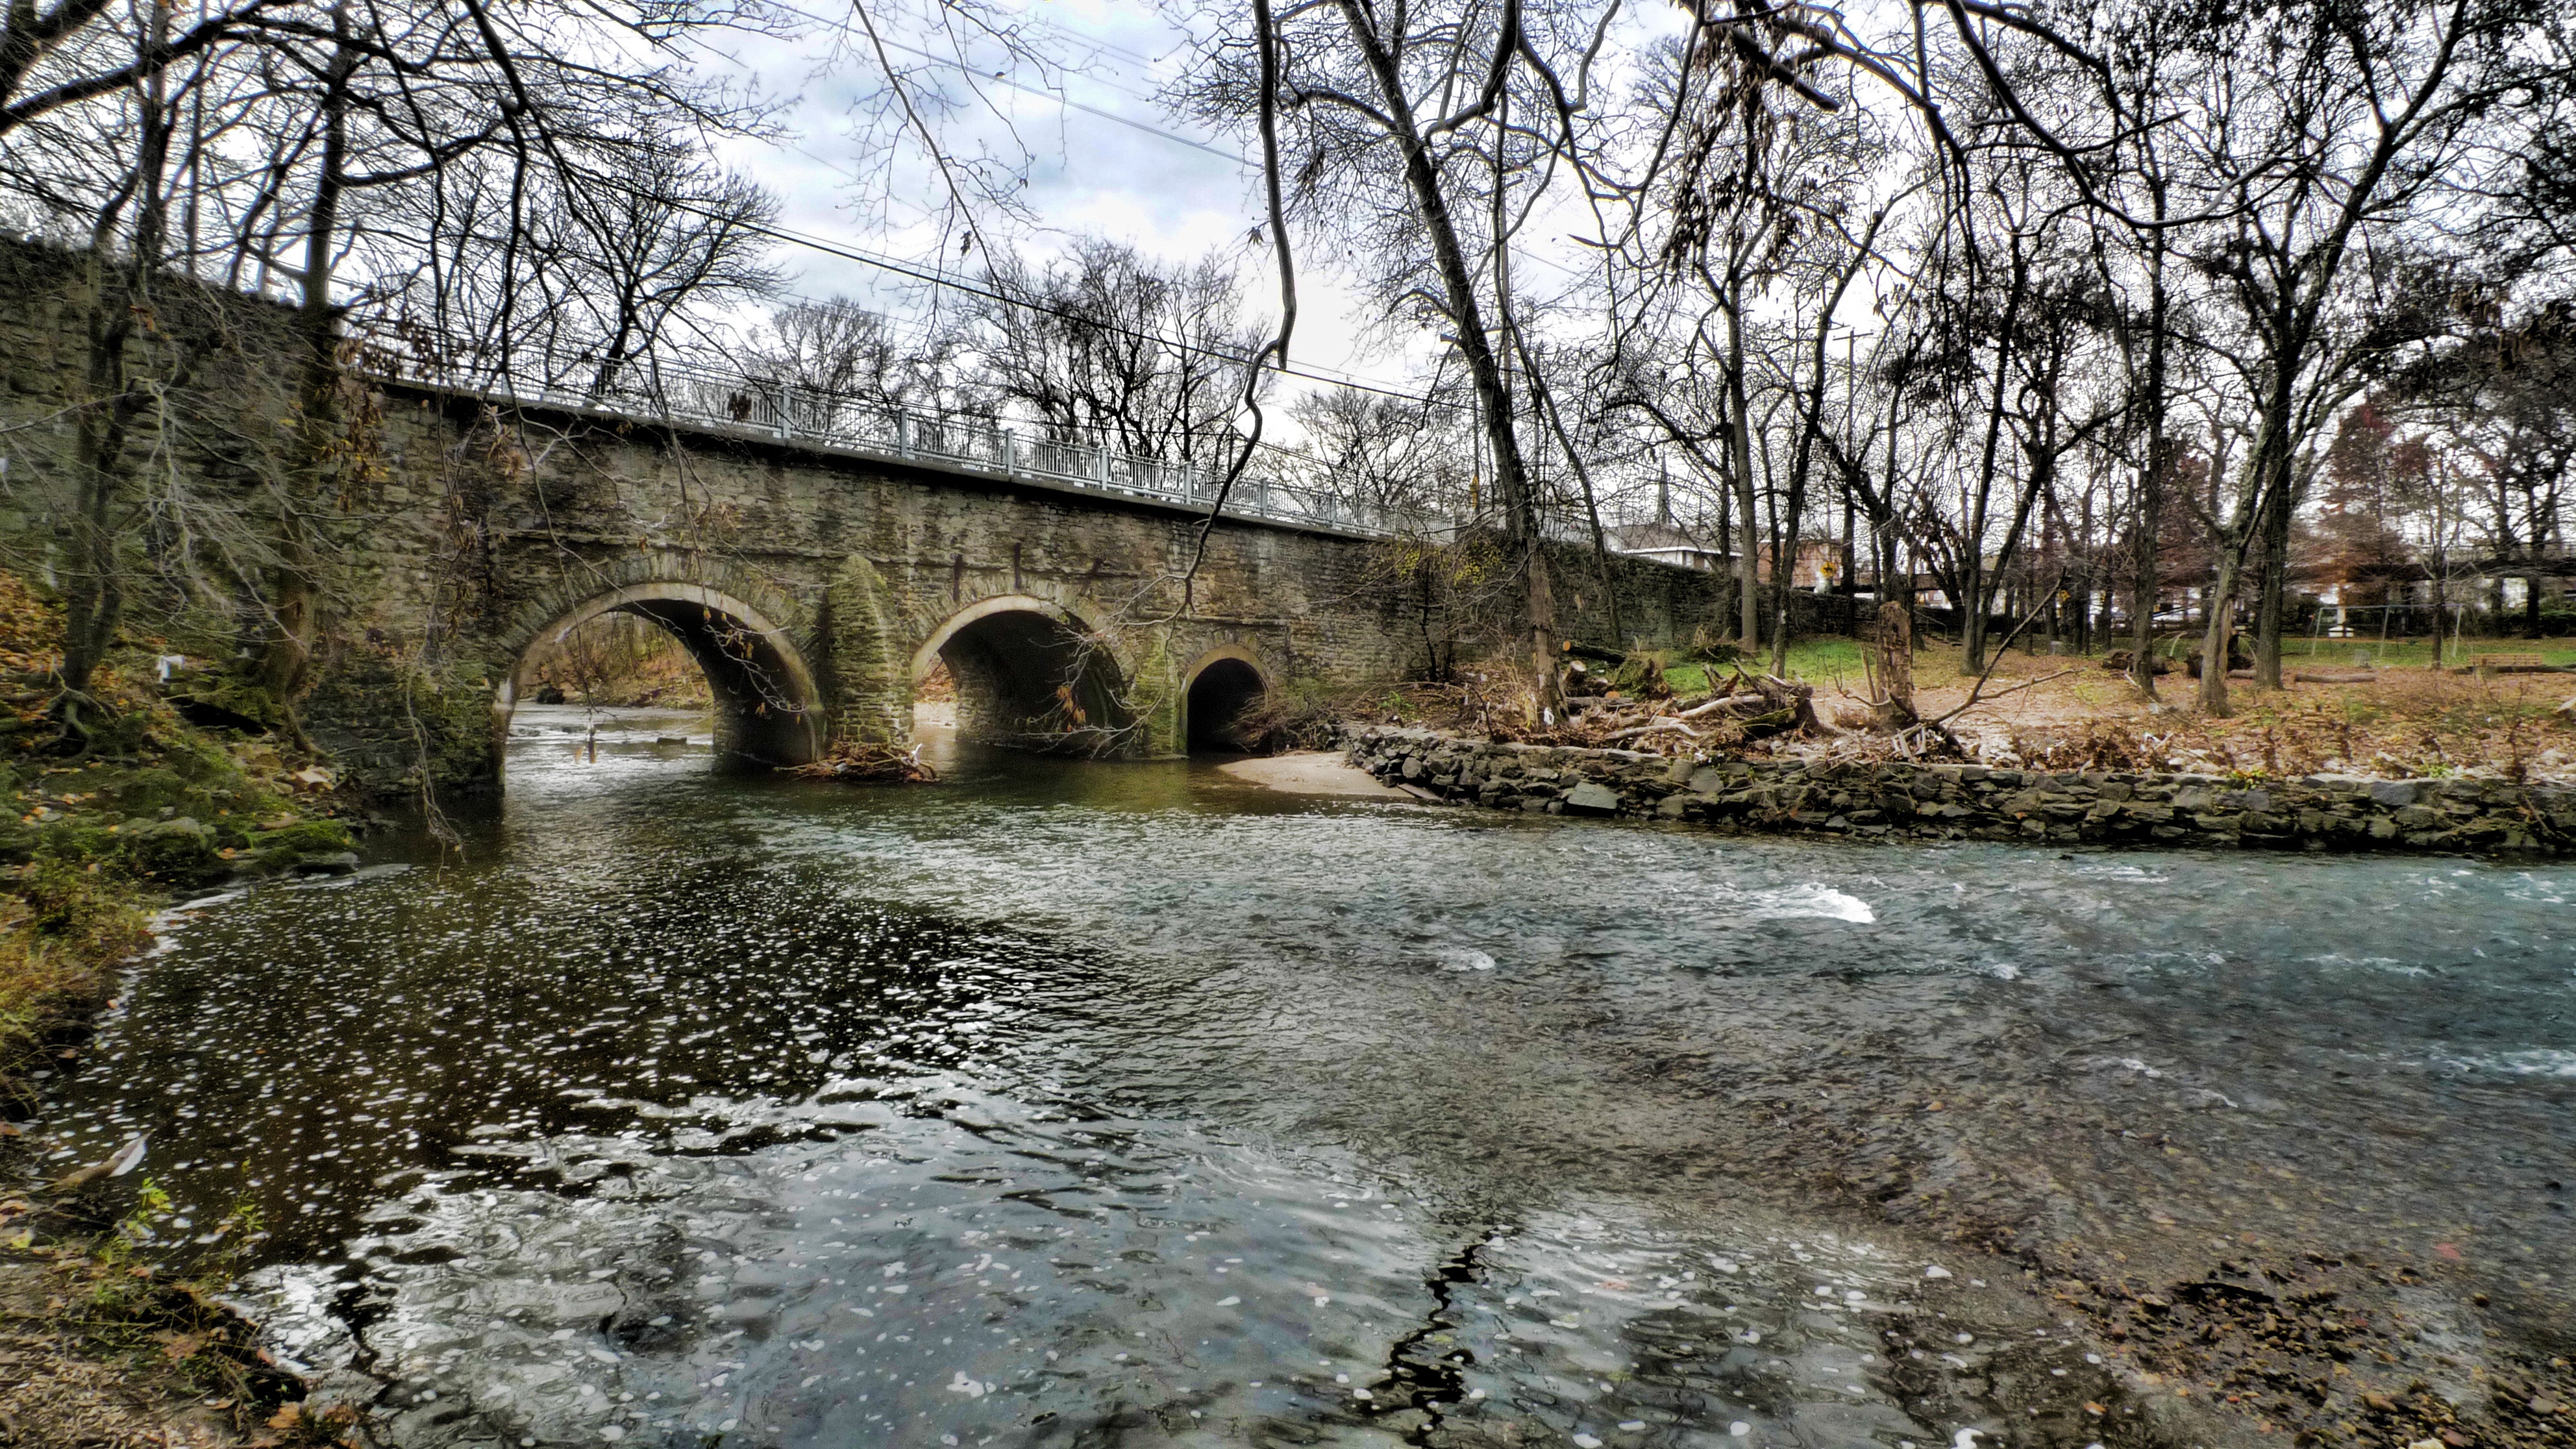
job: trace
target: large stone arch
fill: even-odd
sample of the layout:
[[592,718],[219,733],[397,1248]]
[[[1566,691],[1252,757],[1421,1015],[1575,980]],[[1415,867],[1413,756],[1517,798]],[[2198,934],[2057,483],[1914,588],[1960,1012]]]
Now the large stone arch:
[[763,586],[735,590],[697,579],[669,576],[649,565],[623,583],[593,577],[589,589],[567,588],[531,603],[500,641],[508,666],[494,697],[495,760],[517,702],[530,647],[541,639],[559,639],[600,615],[619,611],[647,618],[677,637],[707,677],[715,703],[715,741],[718,758],[737,764],[771,766],[802,764],[818,758],[828,737],[828,714],[820,682],[790,626],[792,605]]
[[1000,594],[970,602],[934,624],[911,653],[906,676],[907,689],[944,662],[957,684],[959,731],[963,737],[1024,747],[1091,753],[1134,753],[1135,719],[1126,686],[1133,673],[1115,645],[1081,613],[1059,601],[1032,594]]

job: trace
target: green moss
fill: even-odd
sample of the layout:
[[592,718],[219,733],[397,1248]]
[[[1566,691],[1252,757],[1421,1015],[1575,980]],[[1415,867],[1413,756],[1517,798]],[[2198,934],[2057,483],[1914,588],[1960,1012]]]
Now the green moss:
[[118,876],[62,858],[39,856],[22,887],[30,912],[30,923],[38,935],[59,941],[87,959],[110,961],[136,950],[150,939],[148,924],[131,887]]
[[422,669],[371,654],[353,654],[326,672],[303,702],[300,713],[307,733],[357,787],[379,796],[415,794],[423,784],[440,793],[471,791],[492,784],[491,700],[479,668],[445,672]]
[[115,808],[129,815],[152,815],[165,808],[177,808],[190,792],[190,783],[175,770],[161,767],[142,768],[108,786],[105,792]]
[[229,873],[231,865],[220,856],[216,832],[191,817],[184,816],[135,829],[128,838],[125,860],[128,868],[146,878],[180,884],[203,884]]
[[238,729],[255,733],[275,730],[285,719],[275,696],[260,683],[242,674],[226,671],[189,678],[186,689],[174,689],[170,698],[183,715],[203,727]]

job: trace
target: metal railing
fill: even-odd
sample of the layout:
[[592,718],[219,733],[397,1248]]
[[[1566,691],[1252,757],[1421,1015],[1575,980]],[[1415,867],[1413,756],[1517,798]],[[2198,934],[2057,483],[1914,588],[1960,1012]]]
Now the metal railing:
[[[827,453],[925,466],[964,474],[1025,480],[1078,492],[1204,511],[1216,502],[1223,473],[1195,463],[1144,458],[1103,445],[1049,438],[1014,423],[894,407],[735,372],[663,364],[655,394],[614,390],[602,395],[582,386],[475,379],[459,369],[371,350],[362,355],[361,368],[388,380],[432,387],[507,407],[532,407],[772,440]],[[1451,538],[1459,531],[1458,521],[1426,511],[1372,506],[1247,470],[1225,502],[1226,517],[1373,537]]]

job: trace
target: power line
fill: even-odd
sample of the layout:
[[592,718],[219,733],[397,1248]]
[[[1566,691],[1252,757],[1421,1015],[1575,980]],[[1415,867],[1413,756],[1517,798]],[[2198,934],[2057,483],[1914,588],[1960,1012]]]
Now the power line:
[[[1246,167],[1256,164],[1240,153],[1070,98],[1061,92],[1011,79],[1005,72],[985,72],[957,58],[942,56],[897,39],[878,37],[878,42],[889,48],[905,52],[931,64],[949,68],[979,80],[986,80],[1123,125]],[[772,8],[827,26],[837,23],[791,5],[773,2]],[[1083,37],[1075,36],[1098,51],[1106,48]],[[1150,98],[1121,90],[1122,94],[1150,103]]]
[[[745,225],[745,230],[922,281],[1097,326],[1100,320],[1005,295],[979,284],[789,230],[785,227]],[[1254,163],[1237,153],[1073,99],[1058,92],[1012,80],[996,71],[988,79],[1012,88],[1250,168]],[[1462,409],[1468,405],[1398,391],[1343,375],[1335,376],[1282,364],[1276,369],[1280,374],[1419,404]],[[1245,366],[1251,359],[1133,329],[1113,327],[1107,330]],[[989,77],[961,60],[940,56],[898,40],[880,38],[880,43],[980,80]],[[791,5],[772,0],[773,8],[826,27],[838,23]],[[832,170],[851,175],[845,168],[800,145],[787,147]],[[1574,278],[1578,273],[1544,256],[1524,254],[1522,258]],[[1051,22],[1049,26],[1099,50],[1112,48]],[[702,215],[716,215],[700,208],[682,207]],[[748,69],[740,59],[728,55],[726,60]],[[666,198],[653,198],[666,204],[681,205]]]
[[[852,245],[828,241],[776,225],[743,223],[737,218],[733,222],[747,231],[881,269],[916,280],[1115,332],[1129,337],[1239,365],[1247,365],[1250,359],[1240,354],[1190,343],[1143,330],[1103,322],[1100,318],[1012,296],[988,286],[911,263],[869,254]],[[1466,405],[1395,390],[1344,376],[1338,377],[1291,366],[1274,368],[1275,372],[1313,382],[1357,390],[1426,406],[1461,408]],[[657,197],[662,204],[708,216],[716,215],[712,210]]]
[[[999,71],[988,73],[953,57],[944,57],[899,40],[881,39],[882,44],[978,80],[988,79],[1012,89],[1071,108],[1252,169],[1257,164],[1240,153],[1099,107],[1075,100],[1058,91],[1017,81]],[[1535,253],[1523,253],[1519,258],[1578,281],[1588,280],[1585,274],[1551,258]],[[827,27],[836,23],[797,7],[773,1],[774,8]],[[1050,20],[1047,26],[1097,50],[1112,48]],[[1154,105],[1153,98],[1130,91],[1117,93]],[[799,146],[798,151],[825,165],[832,165]],[[1152,61],[1124,52],[1149,65]]]

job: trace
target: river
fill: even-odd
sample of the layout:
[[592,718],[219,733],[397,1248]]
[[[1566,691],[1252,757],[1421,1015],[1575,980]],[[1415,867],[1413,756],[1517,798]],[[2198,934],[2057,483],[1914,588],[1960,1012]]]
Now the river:
[[625,711],[594,741],[576,710],[528,709],[517,720],[506,803],[446,854],[424,833],[377,838],[355,878],[237,891],[180,908],[42,1125],[80,1162],[148,1130],[147,1174],[175,1199],[159,1250],[179,1255],[239,1204],[264,1226],[239,1290],[285,1356],[373,1399],[397,1445],[1212,1444],[1951,1445],[1969,1428],[2024,1443],[2147,1443],[2179,1421],[2224,1438],[2253,1417],[2174,1420],[2142,1377],[2158,1342],[2068,1284],[2364,1271],[2424,1322],[2387,1360],[2438,1389],[2535,1362],[2568,1335],[2567,1167],[2576,1147],[2576,870],[2435,859],[2174,855],[1815,843],[1270,793],[1197,763],[1101,764],[946,750],[947,782],[906,791],[731,777],[710,770],[704,723]]

